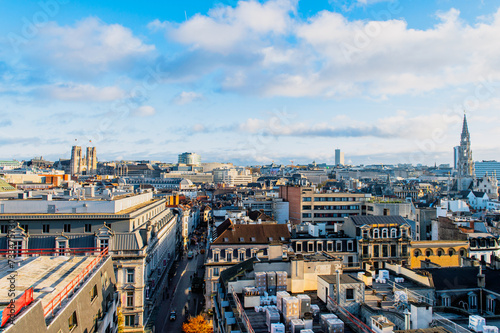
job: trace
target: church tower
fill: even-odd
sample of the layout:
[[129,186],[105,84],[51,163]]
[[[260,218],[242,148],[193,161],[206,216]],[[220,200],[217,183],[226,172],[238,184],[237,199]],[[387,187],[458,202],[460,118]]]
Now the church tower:
[[475,171],[471,148],[470,135],[468,128],[467,119],[464,113],[463,125],[460,144],[458,148],[457,178],[458,177],[457,188],[459,191],[468,190],[475,177]]

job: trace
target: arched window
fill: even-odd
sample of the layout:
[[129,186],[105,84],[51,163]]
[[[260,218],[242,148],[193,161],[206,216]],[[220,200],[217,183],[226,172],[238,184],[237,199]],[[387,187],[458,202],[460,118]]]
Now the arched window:
[[444,255],[444,250],[442,249],[438,249],[437,252],[437,256],[440,257]]
[[373,229],[373,237],[374,239],[378,239],[379,237],[379,230],[377,229]]
[[455,255],[456,252],[455,249],[451,248],[448,250],[448,254],[451,258],[451,256]]
[[418,249],[417,248],[414,252],[414,256],[417,257],[421,256],[422,254],[420,250]]
[[391,231],[391,238],[397,238],[397,230],[396,228],[392,228]]
[[433,251],[431,249],[427,249],[425,252],[425,254],[428,258],[429,257],[433,255]]
[[465,257],[466,255],[466,249],[462,248],[459,250],[459,253],[461,257]]
[[388,230],[389,229],[386,228],[382,229],[382,238],[388,238]]

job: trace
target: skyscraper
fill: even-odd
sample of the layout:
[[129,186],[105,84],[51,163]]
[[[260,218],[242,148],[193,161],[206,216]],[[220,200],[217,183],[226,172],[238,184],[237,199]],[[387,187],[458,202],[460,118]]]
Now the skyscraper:
[[470,186],[475,177],[475,172],[474,163],[472,157],[471,144],[466,115],[464,113],[463,125],[461,137],[460,145],[458,149],[457,182],[457,190],[462,191],[467,190]]
[[344,165],[344,154],[340,149],[336,149],[335,152],[335,166]]
[[178,156],[178,163],[180,164],[184,164],[188,165],[197,166],[201,165],[201,158],[199,154],[188,152],[186,152],[179,155]]

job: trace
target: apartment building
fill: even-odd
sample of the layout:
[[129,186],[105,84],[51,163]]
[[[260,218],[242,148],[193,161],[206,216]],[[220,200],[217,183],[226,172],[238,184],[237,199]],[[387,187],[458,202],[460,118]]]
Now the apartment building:
[[206,267],[205,280],[206,284],[205,291],[206,304],[207,308],[212,308],[212,303],[211,294],[217,290],[217,282],[222,272],[236,264],[243,262],[255,256],[259,253],[263,258],[270,259],[281,259],[287,253],[290,236],[287,225],[283,224],[235,224],[229,219],[228,219],[220,225],[214,233],[219,236],[210,244],[205,265]]
[[400,216],[351,216],[345,223],[343,227],[345,234],[351,237],[356,237],[357,241],[361,267],[368,270],[370,264],[376,269],[383,267],[383,263],[389,261],[402,264],[407,264],[410,257],[409,253],[411,237],[411,228],[407,221]]
[[42,198],[7,200],[0,201],[4,213],[0,214],[0,248],[6,249],[8,245],[7,239],[16,244],[18,250],[41,249],[101,248],[108,247],[113,261],[116,278],[116,286],[122,303],[125,320],[125,332],[142,332],[151,311],[161,299],[161,292],[168,282],[167,273],[174,261],[181,239],[178,216],[174,210],[166,208],[166,199],[153,198],[152,191],[140,194],[117,192],[110,193],[106,192],[84,200],[64,196],[54,197],[46,195]]
[[279,196],[289,203],[289,217],[292,224],[299,224],[304,222],[315,223],[325,223],[328,231],[338,231],[346,218],[353,216],[362,215],[362,205],[371,198],[371,194],[340,192],[323,193],[312,187],[280,186]]

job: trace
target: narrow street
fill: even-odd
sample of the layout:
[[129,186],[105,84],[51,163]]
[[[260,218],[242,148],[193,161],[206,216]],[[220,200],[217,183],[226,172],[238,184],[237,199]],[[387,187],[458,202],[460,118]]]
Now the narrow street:
[[[170,297],[164,300],[161,304],[155,324],[155,333],[182,332],[182,324],[187,316],[194,315],[200,311],[199,306],[199,300],[203,298],[202,294],[192,296],[190,289],[191,285],[191,278],[198,269],[204,262],[204,255],[199,254],[192,259],[185,258],[179,262],[177,271],[172,280],[172,287],[169,291]],[[176,311],[177,317],[175,321],[170,321],[170,313],[172,310]],[[185,312],[186,307],[189,310]]]

